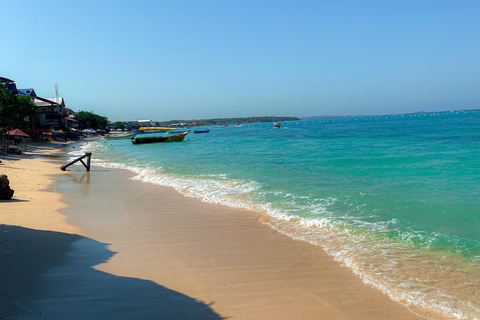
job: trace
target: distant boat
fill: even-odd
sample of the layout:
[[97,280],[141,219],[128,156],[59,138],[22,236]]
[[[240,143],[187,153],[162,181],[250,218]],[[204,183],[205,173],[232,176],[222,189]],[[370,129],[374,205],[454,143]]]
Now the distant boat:
[[282,128],[281,123],[274,123],[273,126],[275,128],[281,128],[281,126]]
[[182,142],[189,131],[175,132],[176,128],[152,127],[145,127],[147,128],[141,127],[139,133],[133,137],[129,138],[133,144],[156,143],[157,142]]
[[127,139],[135,136],[138,133],[111,133],[105,137],[109,140],[114,140]]
[[206,133],[210,132],[211,128],[207,128],[209,129],[198,129],[194,130],[194,133]]

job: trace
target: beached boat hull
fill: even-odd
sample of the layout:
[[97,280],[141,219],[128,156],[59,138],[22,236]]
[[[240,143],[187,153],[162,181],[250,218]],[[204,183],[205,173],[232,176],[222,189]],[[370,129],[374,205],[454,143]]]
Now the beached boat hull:
[[163,136],[157,136],[153,134],[145,135],[138,135],[134,137],[130,138],[131,142],[134,144],[154,143],[163,142],[179,142],[183,141],[188,132],[182,132],[180,133]]

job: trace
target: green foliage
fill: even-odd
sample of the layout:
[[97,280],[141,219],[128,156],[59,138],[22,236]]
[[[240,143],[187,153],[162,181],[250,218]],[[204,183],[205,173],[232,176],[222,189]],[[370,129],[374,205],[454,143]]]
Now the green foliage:
[[98,115],[92,112],[82,111],[77,112],[77,117],[81,126],[87,128],[89,128],[99,130],[103,130],[107,127],[108,123],[108,120],[103,116]]
[[125,128],[125,126],[123,122],[119,121],[118,121],[114,123],[115,128],[118,129],[124,130]]
[[20,121],[27,117],[32,121],[33,121],[38,117],[37,112],[37,107],[31,100],[29,96],[16,95],[9,91],[5,85],[0,84],[0,126],[14,127],[17,126]]

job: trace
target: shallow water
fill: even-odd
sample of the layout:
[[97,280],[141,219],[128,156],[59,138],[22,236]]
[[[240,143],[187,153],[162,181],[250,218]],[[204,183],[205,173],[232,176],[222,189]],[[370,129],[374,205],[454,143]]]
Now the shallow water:
[[108,167],[126,168],[137,173],[136,179],[155,184],[171,186],[186,196],[199,198],[206,202],[250,209],[266,213],[274,218],[267,222],[270,226],[294,238],[303,239],[323,247],[338,260],[349,267],[365,281],[383,290],[393,299],[408,305],[414,310],[418,305],[460,319],[480,319],[480,188],[477,182],[480,175],[480,115],[475,111],[285,122],[280,130],[270,124],[245,124],[240,127],[213,127],[210,133],[196,135],[191,132],[184,143],[132,145],[129,140],[103,140],[86,144],[81,151],[93,151],[93,164]]

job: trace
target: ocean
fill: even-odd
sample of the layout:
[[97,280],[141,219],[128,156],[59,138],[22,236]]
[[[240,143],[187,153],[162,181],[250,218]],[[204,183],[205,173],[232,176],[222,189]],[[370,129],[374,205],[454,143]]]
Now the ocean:
[[172,187],[186,196],[200,199],[205,202],[252,210],[266,214],[265,224],[295,239],[301,239],[322,247],[338,261],[349,268],[365,282],[379,288],[393,299],[412,308],[422,307],[457,319],[480,319],[480,113],[474,110],[282,122],[282,128],[274,128],[272,123],[246,124],[239,126],[216,126],[207,134],[189,133],[184,142],[134,145],[128,140],[100,140],[86,143],[78,152],[93,152],[92,164],[108,168],[122,168],[136,172],[135,180]]

